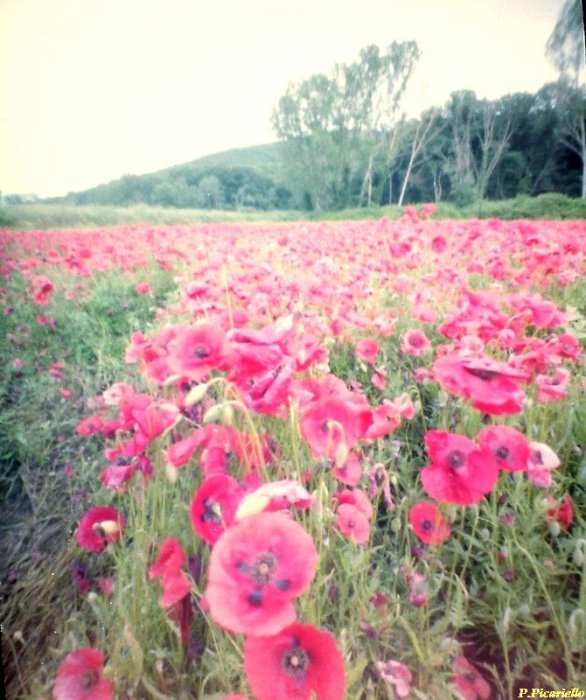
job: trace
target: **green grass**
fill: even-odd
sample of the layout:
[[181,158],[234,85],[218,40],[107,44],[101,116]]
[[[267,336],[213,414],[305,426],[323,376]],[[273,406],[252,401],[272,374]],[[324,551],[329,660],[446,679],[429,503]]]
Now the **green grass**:
[[[404,207],[392,206],[375,206],[324,212],[242,210],[238,211],[181,209],[157,207],[140,204],[121,207],[94,205],[78,206],[70,205],[37,203],[33,204],[12,205],[0,211],[0,228],[35,229],[64,228],[85,228],[146,223],[162,225],[167,224],[186,224],[228,222],[273,222],[306,220],[333,221],[380,219],[384,216],[394,220],[403,216]],[[441,202],[433,218],[440,219],[498,218],[506,219],[586,219],[586,202],[551,192],[534,198],[526,196],[504,201],[483,201],[460,208],[453,204]]]

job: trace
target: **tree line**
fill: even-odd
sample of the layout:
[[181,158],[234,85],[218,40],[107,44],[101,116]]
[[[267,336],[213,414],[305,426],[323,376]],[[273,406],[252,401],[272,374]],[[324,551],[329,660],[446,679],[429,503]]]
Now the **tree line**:
[[364,48],[355,63],[336,65],[331,75],[317,74],[297,84],[291,84],[273,112],[273,129],[286,146],[288,182],[298,205],[306,209],[327,210],[375,204],[396,204],[448,200],[464,205],[481,199],[504,199],[523,194],[532,195],[555,191],[571,196],[586,196],[584,122],[586,102],[584,89],[566,76],[541,88],[536,94],[514,93],[495,100],[479,99],[470,89],[452,93],[444,106],[427,109],[417,118],[408,119],[400,111],[401,98],[420,52],[414,42],[392,43],[384,53],[376,45]]

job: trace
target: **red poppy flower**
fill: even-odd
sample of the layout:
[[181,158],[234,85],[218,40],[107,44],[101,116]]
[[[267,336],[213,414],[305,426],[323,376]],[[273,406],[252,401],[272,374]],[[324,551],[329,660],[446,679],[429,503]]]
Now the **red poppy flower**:
[[261,513],[244,519],[226,531],[215,545],[211,553],[207,587],[205,596],[213,618],[219,625],[233,632],[260,635],[274,635],[297,618],[295,609],[291,601],[307,588],[315,575],[318,556],[313,540],[300,525],[282,513]]
[[59,666],[53,690],[53,700],[113,700],[113,686],[112,682],[102,677],[104,658],[102,652],[93,648],[82,648],[69,653]]
[[350,449],[365,435],[367,429],[372,421],[372,411],[368,408],[360,408],[349,401],[334,397],[326,397],[310,404],[303,410],[300,425],[302,435],[309,445],[313,455],[317,457],[325,456],[329,458],[335,458],[338,448],[342,445]]
[[553,483],[552,471],[560,466],[560,460],[556,453],[545,443],[533,442],[529,444],[530,452],[527,468],[527,475],[529,480],[536,486],[543,488],[549,488]]
[[363,512],[354,505],[347,503],[343,503],[337,507],[335,526],[345,537],[357,544],[366,544],[370,536],[370,525],[369,520]]
[[184,552],[179,542],[173,538],[168,538],[161,544],[159,556],[156,561],[149,569],[148,574],[150,579],[161,578],[163,592],[159,602],[162,608],[169,608],[180,602],[191,591],[191,585],[181,567],[185,559]]
[[568,530],[572,524],[574,516],[573,511],[573,500],[567,493],[558,503],[550,495],[547,499],[547,503],[553,503],[553,507],[548,509],[545,515],[547,523],[550,524],[557,521],[564,529]]
[[230,365],[229,357],[231,348],[224,332],[219,326],[205,322],[182,330],[172,342],[169,363],[172,370],[186,377],[199,381],[205,378],[213,370],[227,370]]
[[465,700],[477,700],[478,697],[484,700],[488,699],[491,694],[491,687],[481,675],[478,671],[464,656],[460,655],[454,659],[453,666],[454,674],[452,678],[452,683],[456,692]]
[[44,305],[48,304],[51,296],[55,289],[53,283],[49,278],[42,276],[36,276],[31,280],[31,284],[34,302],[40,305]]
[[438,508],[435,504],[422,501],[417,503],[410,509],[408,519],[416,535],[425,543],[435,545],[440,544],[447,540],[451,534],[451,528]]
[[481,447],[486,447],[492,452],[496,459],[500,469],[513,472],[526,470],[530,454],[529,443],[526,437],[518,431],[508,426],[500,425],[491,427],[485,428],[480,431],[477,436],[477,440]]
[[470,399],[474,408],[490,415],[514,414],[522,411],[525,396],[519,385],[519,381],[528,381],[530,375],[503,362],[498,362],[489,358],[468,358],[455,355],[446,355],[436,360],[433,366],[434,376],[447,392]]
[[361,360],[370,364],[374,364],[380,348],[378,341],[373,338],[362,338],[356,345],[356,357]]
[[416,357],[419,357],[427,353],[431,349],[431,344],[423,331],[417,329],[413,329],[406,332],[403,337],[403,341],[401,345],[401,351],[406,354]]
[[563,368],[557,368],[554,376],[538,375],[535,380],[538,388],[537,397],[537,401],[542,402],[551,402],[563,399],[567,397],[567,391],[570,378],[570,372]]
[[118,541],[125,526],[125,518],[118,510],[112,507],[102,506],[92,507],[82,517],[75,535],[76,543],[83,548],[98,553],[102,552],[109,543],[113,543]]
[[421,480],[426,493],[437,501],[469,505],[479,501],[495,487],[498,476],[498,464],[492,452],[486,448],[480,448],[471,440],[464,436],[452,434],[445,431],[431,430],[426,433],[425,441],[432,463],[421,470]]
[[230,476],[223,474],[218,474],[205,479],[196,492],[190,507],[190,518],[193,529],[204,541],[210,544],[215,544],[224,531],[232,525],[238,505],[242,497],[242,490],[238,482]]
[[309,700],[314,697],[318,700],[343,700],[345,686],[343,658],[332,635],[328,631],[318,629],[313,626],[296,623],[284,629],[277,635],[270,637],[247,637],[244,647],[244,668],[251,688],[257,700]]

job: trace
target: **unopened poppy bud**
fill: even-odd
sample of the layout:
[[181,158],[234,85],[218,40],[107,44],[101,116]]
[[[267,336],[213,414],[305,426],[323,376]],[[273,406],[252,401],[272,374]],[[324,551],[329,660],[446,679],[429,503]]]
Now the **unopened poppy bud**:
[[349,452],[348,446],[344,443],[340,443],[337,448],[335,454],[335,463],[337,467],[343,466],[347,460]]
[[555,520],[550,523],[549,524],[549,530],[551,534],[555,537],[559,536],[561,529],[560,523],[556,520]]
[[175,484],[178,476],[178,472],[177,468],[170,464],[165,464],[165,473],[168,480],[171,484]]
[[196,404],[203,400],[207,392],[208,388],[208,382],[203,384],[199,384],[193,387],[188,393],[184,401],[184,405],[188,407]]
[[576,544],[573,554],[573,562],[578,566],[583,566],[586,562],[586,539],[579,539]]
[[220,422],[226,426],[232,426],[234,419],[234,411],[233,407],[229,404],[225,404],[221,406]]
[[204,424],[213,423],[219,423],[222,418],[223,405],[214,405],[206,411],[203,417],[202,421]]

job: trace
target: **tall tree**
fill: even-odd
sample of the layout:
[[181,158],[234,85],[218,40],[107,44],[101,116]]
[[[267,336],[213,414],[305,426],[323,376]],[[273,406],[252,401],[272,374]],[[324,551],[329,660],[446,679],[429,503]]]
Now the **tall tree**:
[[585,54],[584,20],[582,10],[582,3],[577,0],[565,0],[556,24],[548,40],[546,47],[547,54],[561,74],[557,87],[557,105],[560,115],[560,137],[565,146],[577,154],[581,161],[582,167],[581,197],[586,200],[586,91],[582,77],[584,72]]

